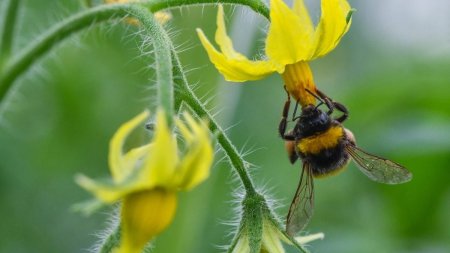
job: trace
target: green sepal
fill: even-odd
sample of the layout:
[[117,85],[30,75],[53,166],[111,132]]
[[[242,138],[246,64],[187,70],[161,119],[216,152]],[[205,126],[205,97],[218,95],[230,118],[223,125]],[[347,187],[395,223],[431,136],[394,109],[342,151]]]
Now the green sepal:
[[263,228],[263,211],[265,208],[265,202],[263,197],[256,193],[254,194],[247,194],[242,203],[243,205],[243,214],[242,221],[247,233],[249,240],[250,253],[260,253],[261,249],[262,238]]
[[353,13],[357,11],[355,8],[351,8],[346,17],[346,23],[348,24],[350,21],[352,17]]

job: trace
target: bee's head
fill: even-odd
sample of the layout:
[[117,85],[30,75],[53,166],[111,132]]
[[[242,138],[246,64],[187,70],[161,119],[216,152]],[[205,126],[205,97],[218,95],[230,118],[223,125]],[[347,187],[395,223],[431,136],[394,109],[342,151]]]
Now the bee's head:
[[324,131],[328,129],[331,123],[331,119],[328,114],[319,109],[317,106],[309,105],[302,108],[302,113],[297,122],[296,128],[300,132],[302,136],[307,136],[315,134]]
[[302,108],[302,113],[300,117],[301,118],[316,118],[321,116],[319,115],[324,113],[323,112],[315,106],[310,104]]

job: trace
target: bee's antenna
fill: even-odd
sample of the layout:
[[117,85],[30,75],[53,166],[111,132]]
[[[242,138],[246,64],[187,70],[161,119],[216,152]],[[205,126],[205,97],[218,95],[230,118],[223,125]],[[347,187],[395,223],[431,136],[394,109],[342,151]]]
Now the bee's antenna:
[[321,102],[322,105],[324,103],[323,99],[319,97],[319,96],[308,89],[305,88],[305,90],[313,96],[318,100]]
[[323,105],[325,103],[321,101],[320,102],[315,108],[317,110],[319,106]]

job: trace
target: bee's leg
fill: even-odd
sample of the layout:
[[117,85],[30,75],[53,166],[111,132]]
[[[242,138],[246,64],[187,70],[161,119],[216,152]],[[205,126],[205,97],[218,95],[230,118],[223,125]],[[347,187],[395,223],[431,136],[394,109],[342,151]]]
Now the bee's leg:
[[282,114],[282,118],[279,124],[278,131],[279,131],[279,135],[283,138],[285,134],[287,125],[287,118],[289,113],[290,103],[290,96],[286,89],[285,87],[285,89],[287,93],[287,99],[284,106]]
[[279,129],[278,127],[279,134],[283,140],[290,140],[292,141],[296,139],[295,138],[293,134],[291,132],[287,133],[286,134],[287,121],[287,117],[289,112],[290,100],[289,98],[285,103],[284,107],[283,112],[282,118],[279,124]]
[[330,110],[326,113],[329,115],[331,115],[335,109],[343,113],[343,115],[334,119],[341,123],[347,119],[349,115],[349,113],[346,107],[342,104],[334,101],[323,93],[320,90],[316,89],[317,94],[323,99],[329,109]]
[[331,115],[333,112],[335,107],[332,99],[327,96],[322,92],[320,90],[316,89],[316,91],[317,95],[321,98],[328,108],[329,109],[327,113],[329,115]]
[[342,104],[333,101],[333,104],[335,108],[339,111],[343,113],[344,114],[337,118],[334,119],[341,123],[347,119],[349,115],[349,113],[346,107]]

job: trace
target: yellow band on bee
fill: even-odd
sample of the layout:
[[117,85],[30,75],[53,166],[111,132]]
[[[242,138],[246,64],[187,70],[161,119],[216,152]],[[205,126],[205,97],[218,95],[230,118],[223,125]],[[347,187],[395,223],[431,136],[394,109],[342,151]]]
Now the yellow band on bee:
[[335,126],[320,134],[301,139],[297,146],[300,152],[307,154],[319,154],[322,150],[335,147],[338,143],[340,138],[344,135],[343,128],[339,126]]

